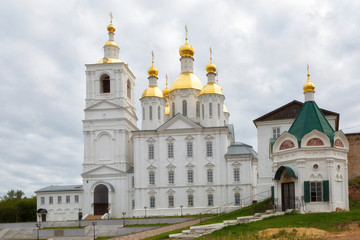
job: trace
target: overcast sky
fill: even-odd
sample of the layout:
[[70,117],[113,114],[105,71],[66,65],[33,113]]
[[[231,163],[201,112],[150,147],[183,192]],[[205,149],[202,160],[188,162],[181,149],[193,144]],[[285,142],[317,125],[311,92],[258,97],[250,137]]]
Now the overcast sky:
[[[54,1],[2,0],[0,7],[0,162],[0,196],[12,189],[22,189],[29,197],[36,190],[47,185],[82,184],[81,178],[83,155],[83,139],[82,126],[85,92],[85,64],[94,63],[103,57],[103,46],[108,38],[106,27],[109,23],[109,12],[114,14],[113,24],[116,28],[115,39],[120,47],[120,58],[126,62],[136,77],[136,98],[140,99],[142,91],[148,86],[147,70],[151,65],[151,50],[155,52],[155,64],[159,71],[159,84],[162,90],[165,85],[165,74],[168,74],[170,83],[180,72],[178,48],[184,44],[184,24],[188,26],[190,43],[195,49],[194,73],[206,84],[205,66],[209,61],[209,46],[213,48],[213,61],[219,71],[219,81],[225,95],[225,103],[230,113],[230,122],[235,124],[236,140],[252,145],[257,149],[257,132],[253,120],[295,99],[303,102],[302,87],[306,80],[306,64],[310,65],[311,80],[316,84],[315,99],[320,107],[340,113],[340,128],[347,132],[360,132],[360,13],[360,1],[252,1],[187,0],[177,1]],[[140,104],[137,100],[137,113],[140,117]]]

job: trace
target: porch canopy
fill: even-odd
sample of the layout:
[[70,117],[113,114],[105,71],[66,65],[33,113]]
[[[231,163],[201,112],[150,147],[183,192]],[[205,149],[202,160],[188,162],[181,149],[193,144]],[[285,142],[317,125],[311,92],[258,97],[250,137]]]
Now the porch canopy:
[[280,180],[282,174],[285,169],[289,172],[290,177],[297,178],[293,170],[289,167],[284,166],[280,166],[277,170],[275,174],[274,180]]

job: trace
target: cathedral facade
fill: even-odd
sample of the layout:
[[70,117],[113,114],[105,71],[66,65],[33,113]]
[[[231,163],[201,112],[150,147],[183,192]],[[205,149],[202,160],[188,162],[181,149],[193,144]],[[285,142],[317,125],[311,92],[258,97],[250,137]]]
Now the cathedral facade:
[[166,80],[166,88],[162,90],[158,87],[158,71],[153,60],[148,72],[149,87],[144,90],[140,99],[141,105],[141,130],[137,126],[138,119],[135,108],[136,99],[134,93],[135,77],[126,63],[119,58],[119,47],[114,39],[115,27],[111,24],[107,27],[109,38],[104,47],[104,57],[94,64],[86,64],[86,83],[85,118],[83,122],[84,142],[83,185],[59,186],[49,186],[37,191],[39,216],[44,220],[52,221],[77,219],[79,215],[85,218],[90,215],[102,216],[104,218],[130,216],[168,216],[207,213],[216,213],[222,211],[229,211],[251,203],[256,193],[257,177],[257,153],[247,144],[235,142],[233,125],[229,123],[229,113],[224,104],[225,98],[221,87],[216,79],[217,73],[210,53],[210,63],[206,66],[207,80],[205,86],[198,76],[193,73],[194,51],[186,36],[185,44],[179,48],[180,60],[180,73],[171,83],[169,88]]

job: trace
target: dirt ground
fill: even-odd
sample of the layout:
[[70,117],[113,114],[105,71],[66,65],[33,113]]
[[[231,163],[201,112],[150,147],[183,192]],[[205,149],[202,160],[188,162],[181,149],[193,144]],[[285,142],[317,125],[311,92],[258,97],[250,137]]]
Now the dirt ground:
[[358,222],[354,222],[349,225],[347,230],[339,232],[328,232],[323,230],[312,228],[277,228],[267,229],[259,232],[259,235],[268,236],[277,236],[273,239],[284,239],[284,230],[288,234],[292,234],[300,239],[324,239],[329,240],[327,239],[346,240],[353,240],[360,239],[360,230]]

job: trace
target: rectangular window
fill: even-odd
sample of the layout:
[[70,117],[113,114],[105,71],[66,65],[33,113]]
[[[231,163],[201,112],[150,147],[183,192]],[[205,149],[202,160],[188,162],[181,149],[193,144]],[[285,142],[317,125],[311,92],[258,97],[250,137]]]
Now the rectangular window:
[[148,158],[150,159],[154,159],[154,145],[153,144],[149,144],[148,147]]
[[273,138],[278,138],[280,135],[280,128],[278,127],[276,128],[271,129],[273,130]]
[[41,204],[45,204],[45,197],[41,197]]
[[152,196],[150,198],[150,208],[155,208],[155,198],[156,197]]
[[234,195],[235,201],[235,205],[240,205],[240,193],[235,193]]
[[193,157],[193,143],[191,142],[187,142],[187,156],[188,158]]
[[170,184],[174,184],[174,171],[169,171],[168,174],[168,183]]
[[53,197],[49,197],[49,204],[53,204]]
[[213,183],[213,170],[212,169],[208,169],[207,172],[207,182],[209,183]]
[[311,202],[321,202],[322,200],[322,182],[310,182],[310,198]]
[[131,185],[133,189],[135,185],[134,177],[133,175],[131,179]]
[[193,195],[188,195],[188,207],[193,207],[194,205],[194,199]]
[[74,201],[76,202],[74,203],[79,203],[79,195],[75,195]]
[[208,196],[208,206],[213,206],[214,204],[213,200],[213,196],[214,195],[210,194]]
[[135,209],[135,200],[132,200],[132,209]]
[[206,145],[206,151],[207,157],[212,157],[213,155],[212,142],[207,142]]
[[234,169],[234,182],[239,182],[240,180],[240,170],[238,169]]
[[152,106],[149,106],[149,120],[152,120]]
[[168,206],[170,207],[174,207],[174,196],[168,196]]
[[187,173],[187,179],[188,183],[193,183],[194,182],[193,179],[193,170],[188,170]]
[[66,203],[70,203],[70,196],[66,196]]
[[174,158],[174,144],[172,143],[168,143],[168,158]]
[[60,196],[58,196],[58,204],[61,204],[62,200],[62,197]]
[[155,185],[155,173],[153,172],[149,172],[149,184],[151,185]]

